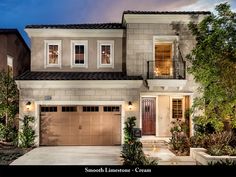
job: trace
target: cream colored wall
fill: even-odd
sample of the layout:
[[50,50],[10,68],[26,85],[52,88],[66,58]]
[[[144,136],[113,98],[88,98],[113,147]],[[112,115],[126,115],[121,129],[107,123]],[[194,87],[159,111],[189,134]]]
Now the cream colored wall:
[[[68,38],[70,37],[62,38],[57,38],[59,37],[54,38],[32,37],[31,40],[31,70],[34,71],[70,71],[81,72],[86,71],[90,72],[101,71],[115,71],[119,72],[122,71],[122,61],[126,61],[122,58],[124,57],[122,44],[125,39],[116,37],[116,38],[107,37],[99,38]],[[62,42],[62,55],[61,53],[62,68],[44,68],[44,40],[61,40]],[[97,69],[97,41],[100,40],[114,40],[114,69],[110,68],[103,68]],[[71,40],[88,40],[88,68],[71,68]]]
[[157,135],[160,136],[171,136],[170,131],[170,121],[171,123],[170,116],[170,97],[168,96],[158,96],[158,109],[157,126]]

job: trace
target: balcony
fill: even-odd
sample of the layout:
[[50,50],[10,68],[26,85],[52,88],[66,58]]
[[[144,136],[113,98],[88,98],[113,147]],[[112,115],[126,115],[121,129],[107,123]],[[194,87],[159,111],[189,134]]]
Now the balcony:
[[186,78],[186,64],[182,57],[177,57],[179,58],[175,58],[168,60],[157,60],[147,61],[147,80],[150,91],[151,90],[155,87],[162,87],[164,91],[165,90],[166,90],[170,87],[174,87],[181,91],[184,86],[185,86],[187,81]]

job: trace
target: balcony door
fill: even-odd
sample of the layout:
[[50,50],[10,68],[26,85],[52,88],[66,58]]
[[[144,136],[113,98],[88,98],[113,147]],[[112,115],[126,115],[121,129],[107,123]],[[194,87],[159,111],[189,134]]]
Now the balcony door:
[[171,78],[173,77],[173,67],[172,50],[172,43],[155,43],[155,59],[154,72],[156,76],[156,77]]
[[155,135],[156,133],[156,99],[152,97],[149,98],[145,97],[146,98],[142,98],[142,134],[145,135]]

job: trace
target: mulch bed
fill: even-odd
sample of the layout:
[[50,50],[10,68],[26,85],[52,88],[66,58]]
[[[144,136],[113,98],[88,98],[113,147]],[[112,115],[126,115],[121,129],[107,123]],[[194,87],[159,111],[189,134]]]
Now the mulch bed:
[[0,165],[8,165],[16,159],[26,153],[30,151],[33,148],[22,148],[13,146],[11,143],[1,142],[0,143]]

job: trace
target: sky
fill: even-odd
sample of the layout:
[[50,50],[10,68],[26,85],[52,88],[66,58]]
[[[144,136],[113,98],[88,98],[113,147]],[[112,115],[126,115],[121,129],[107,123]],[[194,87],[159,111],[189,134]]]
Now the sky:
[[164,11],[213,11],[215,6],[223,2],[227,2],[231,5],[231,9],[236,12],[236,0],[0,0],[0,28],[17,28],[25,40],[28,45],[30,45],[30,41],[27,35],[24,31],[25,26],[31,24],[65,24],[88,23],[96,23],[117,22],[121,22],[122,14],[123,10],[141,10]]

